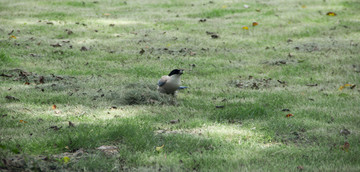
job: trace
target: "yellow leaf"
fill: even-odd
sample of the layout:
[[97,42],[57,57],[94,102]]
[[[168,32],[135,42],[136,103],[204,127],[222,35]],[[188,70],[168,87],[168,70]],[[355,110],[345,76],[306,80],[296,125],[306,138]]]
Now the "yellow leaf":
[[11,35],[10,38],[15,39],[17,39],[17,37],[13,35]]
[[222,8],[227,8],[227,6],[225,5],[223,5]]
[[344,86],[340,86],[339,89],[340,91],[344,89],[342,88],[346,88]]
[[332,12],[329,12],[325,15],[332,16],[336,16],[336,13]]
[[64,163],[68,163],[70,160],[71,159],[67,156],[66,155],[63,159]]
[[345,84],[344,87],[351,87],[353,85],[351,84]]
[[242,29],[246,30],[250,29],[246,26],[242,27]]
[[160,152],[164,146],[163,144],[162,146],[158,147],[156,147],[156,151]]

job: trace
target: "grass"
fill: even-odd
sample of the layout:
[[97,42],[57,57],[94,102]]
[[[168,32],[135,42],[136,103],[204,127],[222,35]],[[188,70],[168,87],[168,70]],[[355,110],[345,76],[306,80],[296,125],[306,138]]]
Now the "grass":
[[[226,1],[138,1],[59,1],[16,1],[2,0],[0,4],[0,139],[0,170],[68,171],[225,171],[360,171],[359,153],[360,73],[359,25],[358,2],[354,0],[304,1]],[[155,85],[158,79],[175,68],[186,69],[181,83],[189,88],[178,93],[176,99],[170,96],[158,94]],[[114,155],[95,149],[103,145],[112,145],[118,148]],[[213,32],[220,37],[215,40],[205,32]],[[339,132],[345,129],[351,132],[347,136]],[[337,16],[326,16],[329,11],[336,12]],[[346,84],[352,84],[342,90],[338,89]],[[258,26],[251,26],[254,21],[259,22]],[[349,149],[344,149],[345,143],[349,143]],[[159,152],[155,148],[165,145]],[[71,161],[65,162],[64,157],[69,157]],[[246,3],[251,8],[243,8]],[[206,22],[198,22],[206,17]],[[290,112],[294,117],[286,117]],[[250,27],[246,31],[243,26]],[[76,126],[69,125],[69,121]]]

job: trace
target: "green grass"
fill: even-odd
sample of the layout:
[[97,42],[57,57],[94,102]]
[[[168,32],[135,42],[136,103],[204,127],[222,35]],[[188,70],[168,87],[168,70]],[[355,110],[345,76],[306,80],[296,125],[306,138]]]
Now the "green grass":
[[[302,169],[306,171],[360,171],[359,155],[360,71],[359,3],[355,0],[301,1],[206,1],[157,0],[153,1],[96,1],[91,0],[75,1],[17,1],[3,0],[0,4],[0,131],[0,170],[19,171],[29,170],[36,171],[123,171],[294,171]],[[157,80],[175,68],[186,69],[181,81],[188,89],[180,91],[175,98],[156,92]],[[103,145],[112,145],[118,148],[117,153],[109,155],[96,149]],[[339,132],[344,128],[352,132],[346,137]],[[220,38],[214,39],[205,32],[215,32]],[[340,90],[338,89],[345,84],[357,85]],[[350,144],[348,151],[342,149],[346,141]],[[338,16],[326,16],[329,11],[335,12]],[[64,163],[64,157],[69,157],[71,161]],[[165,145],[159,152],[155,148]],[[76,127],[68,126],[70,120]],[[206,17],[207,22],[198,22]],[[180,120],[172,125],[171,120]],[[243,8],[246,3],[251,8]],[[259,26],[251,26],[256,21]],[[295,115],[287,119],[289,113]],[[50,46],[59,43],[60,47]],[[81,51],[82,47],[88,51]]]

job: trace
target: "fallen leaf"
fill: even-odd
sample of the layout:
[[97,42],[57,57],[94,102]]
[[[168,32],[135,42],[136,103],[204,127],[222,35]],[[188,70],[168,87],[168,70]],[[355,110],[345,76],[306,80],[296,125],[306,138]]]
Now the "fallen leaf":
[[15,31],[13,29],[12,31],[7,34],[10,35]]
[[104,13],[104,16],[110,16],[112,14],[108,13]]
[[67,121],[69,122],[69,127],[75,127],[74,123],[71,122],[71,121]]
[[199,22],[206,22],[208,20],[204,19],[200,19]]
[[225,5],[223,5],[222,8],[227,8],[227,6]]
[[54,126],[50,126],[49,129],[54,129],[52,130],[57,131],[61,129],[63,127],[61,126],[62,127]]
[[54,103],[52,106],[52,110],[53,108],[55,110],[57,107]]
[[345,128],[344,128],[340,131],[340,135],[341,134],[346,136],[350,134],[351,132]]
[[156,151],[160,152],[160,150],[161,152],[164,146],[164,143],[162,146],[158,147],[156,147]]
[[54,44],[50,44],[50,46],[55,47],[62,47],[62,45],[58,43]]
[[304,8],[308,7],[305,5],[300,6],[303,8]]
[[0,76],[7,77],[13,77],[13,75],[11,74],[0,74]]
[[257,22],[253,22],[252,25],[253,26],[257,26],[259,24]]
[[216,34],[212,34],[211,37],[211,38],[216,39],[220,37]]
[[181,121],[178,119],[176,120],[170,120],[171,125],[172,124],[179,123]]
[[23,83],[26,85],[30,85],[30,83],[28,82]]
[[340,146],[341,149],[347,152],[349,151],[350,145],[348,142],[345,142],[344,145]]
[[329,12],[325,15],[332,16],[336,16],[337,14],[333,12]]
[[242,29],[246,30],[250,29],[246,26],[242,27]]
[[101,146],[95,149],[100,150],[103,152],[108,155],[115,154],[119,153],[118,152],[118,148],[115,146],[108,146],[102,145],[104,146]]
[[84,46],[82,46],[80,50],[81,51],[88,51],[88,48]]
[[5,98],[12,101],[19,101],[19,99],[12,96],[6,96]]
[[290,113],[286,115],[286,117],[290,117],[294,116],[294,115]]
[[10,39],[17,39],[17,37],[13,35],[12,36],[11,34]]
[[70,158],[68,156],[64,156],[66,157],[63,157],[63,161],[64,163],[68,163],[70,160]]
[[304,170],[304,167],[302,166],[298,166],[297,169],[300,170]]
[[39,78],[39,82],[42,84],[44,84],[44,76],[40,76]]
[[141,49],[139,53],[141,55],[145,53],[145,50],[143,49]]
[[27,121],[21,120],[18,121],[21,123],[27,123]]
[[344,89],[345,87],[344,86],[340,86],[339,89],[340,91]]

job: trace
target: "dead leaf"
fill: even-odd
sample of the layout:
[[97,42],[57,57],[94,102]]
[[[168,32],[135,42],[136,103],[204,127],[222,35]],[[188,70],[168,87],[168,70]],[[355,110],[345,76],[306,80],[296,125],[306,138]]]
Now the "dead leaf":
[[62,45],[58,43],[54,44],[50,44],[50,46],[55,47],[62,47]]
[[336,16],[337,14],[333,12],[329,12],[325,15],[332,16]]
[[290,117],[294,116],[294,115],[290,113],[286,115],[286,117]]
[[345,128],[344,128],[340,131],[340,135],[341,134],[346,136],[350,134],[350,131]]
[[30,83],[28,82],[23,83],[26,85],[30,85]]
[[40,76],[39,78],[39,82],[42,84],[44,84],[44,76]]
[[170,120],[170,123],[173,124],[179,123],[181,121],[178,119],[176,120]]
[[242,27],[242,29],[246,30],[250,29],[246,26]]
[[101,146],[95,149],[100,150],[103,152],[108,155],[115,154],[119,153],[118,152],[118,148],[115,146],[108,146],[102,145],[104,146]]
[[252,26],[257,26],[258,24],[258,22],[254,22],[253,21]]
[[302,166],[298,166],[297,169],[300,170],[304,170],[304,167]]
[[156,147],[156,151],[160,152],[160,150],[161,152],[164,146],[164,143],[162,146],[158,147]]
[[108,13],[104,13],[104,16],[110,16],[112,14]]
[[71,121],[67,121],[69,122],[69,127],[75,127],[74,123],[71,122]]
[[211,38],[216,39],[220,37],[216,34],[212,34],[211,37]]
[[52,106],[53,111],[54,110],[58,107],[54,104]]
[[5,98],[8,100],[15,101],[19,101],[19,99],[12,96],[6,96]]
[[204,19],[200,19],[199,22],[206,22],[208,20]]
[[277,80],[280,84],[286,84],[286,82],[285,81]]
[[80,50],[81,51],[88,51],[88,48],[84,46],[82,46]]
[[10,39],[17,39],[17,37],[13,35],[12,36],[11,34]]
[[63,159],[64,164],[65,163],[68,163],[70,160],[71,159],[67,156],[66,155]]
[[345,145],[340,146],[341,149],[347,152],[349,151],[350,145],[347,141],[343,144]]
[[13,75],[9,74],[0,74],[0,76],[7,77],[13,77]]
[[54,126],[50,126],[49,129],[54,129],[52,130],[57,131],[61,129],[63,127],[61,126],[62,127]]
[[139,53],[141,55],[145,53],[145,50],[143,49],[141,49]]
[[15,31],[13,29],[12,31],[7,34],[10,35]]
[[21,123],[27,123],[27,121],[21,120],[18,121]]

